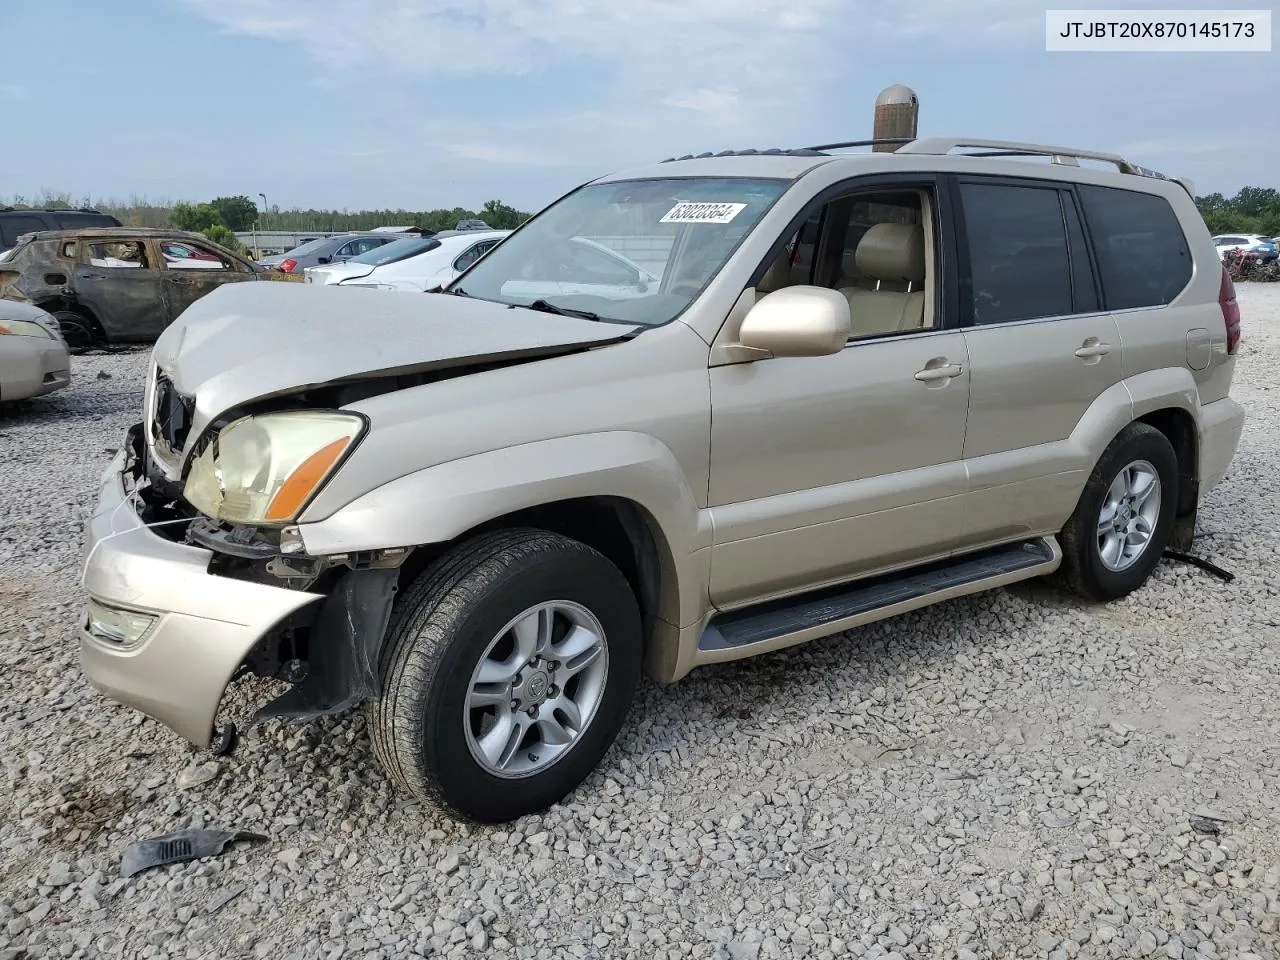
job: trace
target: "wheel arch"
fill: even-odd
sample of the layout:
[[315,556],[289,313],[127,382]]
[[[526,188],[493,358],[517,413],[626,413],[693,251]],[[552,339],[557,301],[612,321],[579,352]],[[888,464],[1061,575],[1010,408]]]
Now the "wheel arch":
[[499,449],[426,468],[393,480],[314,520],[304,514],[299,528],[308,554],[318,555],[413,546],[406,574],[482,532],[508,526],[533,526],[560,532],[591,545],[613,561],[629,579],[645,614],[650,672],[661,679],[673,674],[679,656],[679,627],[698,621],[705,611],[711,525],[709,512],[701,508],[682,467],[666,444],[648,435],[623,430],[556,438]]
[[1188,410],[1179,406],[1170,406],[1146,413],[1135,420],[1160,430],[1173,447],[1178,466],[1177,504],[1170,546],[1177,550],[1186,551],[1190,549],[1193,540],[1199,500],[1199,444],[1196,420]]

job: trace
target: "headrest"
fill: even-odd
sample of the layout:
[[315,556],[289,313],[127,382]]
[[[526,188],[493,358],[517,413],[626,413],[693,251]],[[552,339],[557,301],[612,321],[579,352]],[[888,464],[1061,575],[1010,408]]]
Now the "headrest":
[[923,281],[925,272],[923,229],[917,225],[893,223],[879,223],[870,227],[859,242],[855,254],[856,267],[860,273],[876,280],[887,281],[906,281],[914,284]]

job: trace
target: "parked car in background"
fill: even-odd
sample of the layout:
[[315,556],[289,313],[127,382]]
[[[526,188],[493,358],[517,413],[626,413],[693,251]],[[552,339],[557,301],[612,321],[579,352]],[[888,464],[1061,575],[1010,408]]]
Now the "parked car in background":
[[300,273],[308,267],[345,261],[397,240],[397,234],[385,233],[354,233],[310,240],[281,255],[264,257],[258,261],[259,265],[286,273]]
[[12,301],[0,300],[0,403],[41,396],[66,387],[70,382],[70,361],[68,348],[61,336],[57,321],[47,312],[29,304]]
[[455,228],[457,231],[469,231],[473,230],[488,231],[493,229],[483,219],[460,219]]
[[1263,260],[1275,259],[1277,252],[1277,248],[1273,238],[1266,238],[1259,235],[1247,234],[1216,235],[1212,240],[1220,258],[1228,251],[1237,249],[1256,254]]
[[76,231],[50,231],[27,235],[0,265],[0,298],[29,303],[53,314],[70,349],[80,350],[99,344],[154,340],[167,325],[195,301],[222,284],[270,278],[266,270],[201,236],[180,231],[137,228],[105,228]]
[[310,268],[305,273],[305,282],[332,285],[358,286],[421,291],[450,282],[508,235],[511,231],[464,231],[441,234],[428,238],[405,239],[342,264]]
[[0,209],[0,253],[16,246],[18,238],[24,234],[40,231],[111,227],[121,226],[120,221],[113,216],[89,208],[71,209],[19,209],[5,207]]

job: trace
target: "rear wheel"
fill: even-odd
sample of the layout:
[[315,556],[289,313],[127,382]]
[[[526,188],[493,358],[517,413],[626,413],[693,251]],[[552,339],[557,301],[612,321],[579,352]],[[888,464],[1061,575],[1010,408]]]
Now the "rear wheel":
[[1063,562],[1058,578],[1076,594],[1098,601],[1114,600],[1135,590],[1145,581],[1159,561],[1170,537],[1177,499],[1177,459],[1171,444],[1161,432],[1148,424],[1134,423],[1125,428],[1105,450],[1089,479],[1072,516],[1062,531]]
[[580,542],[540,530],[511,530],[479,536],[440,560],[416,580],[394,613],[382,659],[382,696],[368,708],[373,741],[379,760],[397,783],[411,793],[480,822],[504,821],[540,810],[562,799],[590,773],[610,747],[627,713],[641,669],[640,617],[626,578],[604,556]]

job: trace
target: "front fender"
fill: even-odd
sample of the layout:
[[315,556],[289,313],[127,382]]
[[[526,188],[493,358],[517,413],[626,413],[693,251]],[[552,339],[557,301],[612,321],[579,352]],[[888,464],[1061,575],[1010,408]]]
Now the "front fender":
[[432,466],[393,480],[363,495],[320,521],[308,522],[305,512],[298,527],[308,554],[320,555],[448,542],[479,525],[522,509],[573,499],[606,496],[632,501],[652,516],[669,551],[677,590],[661,592],[672,600],[658,615],[677,626],[700,618],[705,601],[705,576],[698,576],[695,552],[711,544],[710,516],[699,508],[683,471],[670,449],[655,438],[638,432],[612,431],[550,439],[491,451]]

